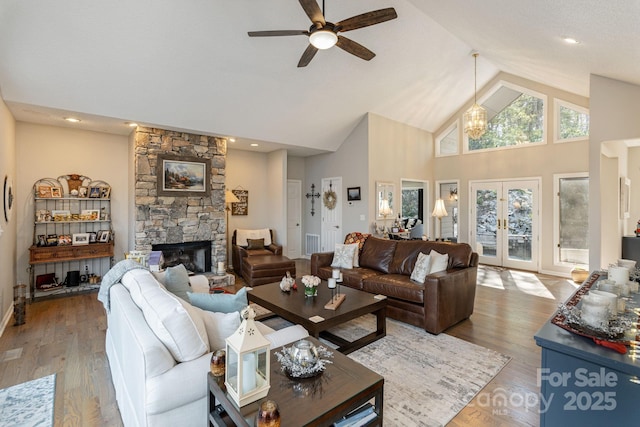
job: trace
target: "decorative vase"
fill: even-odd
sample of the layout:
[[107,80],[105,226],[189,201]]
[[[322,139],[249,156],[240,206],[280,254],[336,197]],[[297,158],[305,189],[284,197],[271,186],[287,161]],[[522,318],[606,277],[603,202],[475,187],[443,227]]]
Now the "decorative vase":
[[313,297],[317,296],[317,287],[311,286],[309,287],[305,286],[304,293],[305,293],[305,297]]

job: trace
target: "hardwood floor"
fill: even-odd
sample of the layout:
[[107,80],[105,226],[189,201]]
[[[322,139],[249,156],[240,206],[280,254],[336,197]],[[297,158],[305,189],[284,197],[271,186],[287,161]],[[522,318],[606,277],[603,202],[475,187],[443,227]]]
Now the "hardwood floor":
[[[96,292],[67,298],[36,302],[27,306],[27,321],[22,326],[7,326],[0,340],[0,389],[57,372],[55,408],[55,426],[122,426],[116,403],[104,347],[106,319],[103,307],[96,299]],[[540,365],[540,350],[532,337],[555,310],[558,304],[568,298],[577,287],[572,281],[556,277],[482,266],[479,271],[475,310],[471,318],[447,330],[447,334],[511,356],[512,360],[476,398],[453,419],[449,426],[538,426],[537,399],[539,388],[536,384],[537,369]],[[298,275],[309,273],[309,260],[297,260],[296,265]],[[490,405],[491,401],[501,403],[500,396],[514,403],[505,407],[498,404]],[[238,279],[236,287],[242,287],[242,281]]]

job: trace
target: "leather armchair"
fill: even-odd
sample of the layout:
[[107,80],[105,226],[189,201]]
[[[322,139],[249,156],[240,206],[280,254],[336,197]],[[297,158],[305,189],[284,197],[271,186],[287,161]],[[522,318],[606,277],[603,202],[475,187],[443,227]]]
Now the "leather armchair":
[[242,276],[242,258],[250,256],[279,255],[282,255],[283,247],[280,245],[275,243],[273,237],[273,230],[269,229],[272,243],[270,245],[266,245],[262,248],[258,249],[246,249],[248,248],[236,244],[236,230],[234,230],[232,237],[232,262],[234,271],[237,275]]

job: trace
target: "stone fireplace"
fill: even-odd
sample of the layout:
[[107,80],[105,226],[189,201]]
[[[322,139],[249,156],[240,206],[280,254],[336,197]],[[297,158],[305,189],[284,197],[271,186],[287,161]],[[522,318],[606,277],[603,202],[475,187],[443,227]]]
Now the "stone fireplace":
[[212,245],[210,241],[200,241],[196,242],[190,242],[171,244],[152,244],[152,250],[163,252],[163,267],[170,267],[183,264],[188,271],[195,273],[209,272],[212,271],[211,257]]
[[[224,194],[226,155],[226,140],[222,138],[151,128],[138,127],[135,134],[135,250],[151,251],[155,245],[178,244],[197,242],[206,242],[209,246],[207,267],[208,271],[219,262],[226,262],[226,231]],[[158,196],[157,180],[157,156],[165,154],[176,156],[195,157],[208,160],[210,164],[210,174],[209,181],[211,189],[210,196]]]

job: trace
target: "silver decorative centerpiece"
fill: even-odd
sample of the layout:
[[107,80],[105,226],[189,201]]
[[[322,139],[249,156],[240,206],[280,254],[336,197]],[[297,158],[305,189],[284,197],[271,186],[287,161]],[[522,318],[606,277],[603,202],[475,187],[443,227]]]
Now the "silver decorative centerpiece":
[[333,357],[333,353],[329,351],[323,346],[316,347],[313,343],[308,340],[303,339],[296,342],[290,347],[282,347],[282,351],[274,353],[276,357],[281,364],[281,369],[289,376],[295,378],[311,378],[323,372],[326,364],[333,363],[327,359]]

